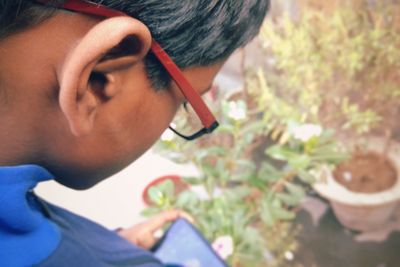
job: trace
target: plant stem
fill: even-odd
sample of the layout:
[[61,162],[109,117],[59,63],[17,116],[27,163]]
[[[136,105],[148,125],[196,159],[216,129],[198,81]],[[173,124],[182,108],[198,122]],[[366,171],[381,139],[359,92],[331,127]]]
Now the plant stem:
[[281,179],[275,183],[271,189],[272,192],[277,192],[275,193],[282,192],[284,185],[286,182],[290,182],[297,174],[296,172],[290,172],[287,174]]

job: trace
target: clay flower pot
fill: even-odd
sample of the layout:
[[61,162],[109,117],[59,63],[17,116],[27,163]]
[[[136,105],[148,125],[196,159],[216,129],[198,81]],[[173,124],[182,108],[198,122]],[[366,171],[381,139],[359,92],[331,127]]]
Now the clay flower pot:
[[[384,184],[384,189],[381,184],[375,182],[376,193],[370,186],[366,186],[357,192],[357,188],[363,187],[359,185],[346,185],[346,181],[342,180],[343,177],[338,178],[336,173],[327,168],[323,169],[319,175],[320,178],[318,182],[314,184],[314,188],[320,195],[329,200],[337,219],[345,226],[350,229],[360,231],[370,231],[379,228],[387,223],[400,201],[400,180],[398,175],[400,172],[400,144],[393,144],[385,163],[393,166],[395,178],[393,182]],[[369,180],[367,171],[361,172],[360,179]],[[344,172],[344,180],[347,178],[349,183],[351,182],[351,174]],[[371,169],[372,171],[375,163],[372,162]],[[374,179],[380,179],[380,177],[374,177]],[[373,152],[372,155],[378,155]],[[370,175],[372,178],[374,175]]]
[[188,189],[189,185],[182,180],[181,176],[175,175],[166,175],[155,179],[146,186],[142,193],[142,199],[145,204],[149,206],[153,204],[150,199],[148,193],[149,189],[153,186],[155,186],[167,180],[171,180],[174,184],[175,194],[177,195],[182,192]]

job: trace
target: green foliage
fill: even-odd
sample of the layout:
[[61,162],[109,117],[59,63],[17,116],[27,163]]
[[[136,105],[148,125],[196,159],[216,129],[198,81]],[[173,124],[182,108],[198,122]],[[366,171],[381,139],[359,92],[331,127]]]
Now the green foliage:
[[154,187],[149,188],[148,194],[151,202],[155,205],[167,209],[171,208],[171,203],[174,199],[174,185],[172,181],[171,180],[167,180]]
[[[193,215],[199,228],[211,242],[221,236],[232,236],[234,243],[234,254],[228,259],[231,264],[246,263],[245,266],[264,266],[273,264],[273,260],[264,258],[265,250],[273,250],[278,244],[267,242],[266,235],[271,235],[279,225],[290,223],[296,216],[295,211],[305,196],[305,189],[301,184],[310,184],[316,179],[309,171],[323,164],[334,164],[345,156],[332,139],[332,134],[319,126],[297,121],[301,116],[290,110],[285,120],[278,120],[279,125],[288,125],[277,132],[264,120],[263,115],[268,112],[259,108],[256,116],[250,116],[246,104],[243,100],[233,101],[228,97],[221,96],[216,102],[221,103],[220,108],[214,107],[221,125],[213,134],[193,143],[178,139],[159,142],[156,149],[169,158],[178,162],[189,162],[195,165],[200,172],[200,177],[189,177],[183,178],[193,187],[177,195],[171,194],[171,184],[162,184],[148,192],[154,204],[147,213],[153,212],[155,207],[158,211],[174,207],[186,210]],[[253,150],[265,142],[269,144],[262,159],[254,159]],[[286,232],[275,232],[277,236],[289,234]],[[277,102],[276,112],[283,109]],[[305,133],[310,136],[300,136],[299,132]],[[198,189],[206,193],[198,195]]]
[[[281,266],[283,252],[295,250],[294,235],[290,227],[299,205],[306,195],[307,186],[316,180],[314,171],[325,165],[336,165],[347,158],[347,153],[335,140],[334,132],[326,126],[331,126],[338,130],[353,130],[360,134],[367,133],[386,119],[383,101],[389,106],[399,101],[400,93],[397,81],[400,67],[400,35],[397,26],[386,19],[394,12],[378,7],[374,10],[355,8],[345,4],[327,14],[317,9],[306,9],[297,21],[293,21],[287,17],[267,22],[262,30],[263,52],[269,63],[268,68],[257,68],[246,72],[247,101],[235,100],[231,97],[221,96],[209,105],[219,118],[220,126],[213,134],[195,142],[188,142],[178,139],[160,141],[157,145],[158,152],[178,163],[193,163],[200,172],[200,177],[187,177],[183,179],[193,186],[178,195],[174,194],[173,184],[163,184],[148,192],[153,204],[146,210],[145,214],[152,214],[158,211],[173,208],[182,208],[195,216],[197,225],[211,243],[221,236],[231,236],[234,243],[234,253],[227,260],[234,266]],[[255,157],[254,150],[260,149],[265,151],[261,158]],[[183,125],[188,123],[187,117],[183,116],[177,121]],[[269,252],[272,256],[266,257]]]
[[360,107],[356,104],[349,104],[349,100],[345,97],[342,101],[341,111],[343,112],[344,116],[346,116],[347,120],[343,125],[343,129],[355,129],[358,134],[368,133],[371,129],[371,126],[381,121],[383,119],[373,111],[369,109],[364,111],[360,111]]
[[[390,113],[399,106],[400,49],[400,28],[399,23],[400,5],[395,3],[388,5],[377,3],[373,5],[358,1],[332,1],[338,4],[327,11],[311,6],[304,7],[298,19],[292,20],[288,15],[275,20],[269,20],[262,29],[261,36],[265,53],[272,63],[267,71],[256,70],[249,82],[255,93],[261,87],[260,104],[268,111],[264,119],[273,124],[284,121],[293,110],[297,117],[304,116],[307,121],[326,124],[346,130],[353,130],[358,134],[367,133],[384,123],[390,128],[394,115]],[[266,105],[273,105],[272,109]]]

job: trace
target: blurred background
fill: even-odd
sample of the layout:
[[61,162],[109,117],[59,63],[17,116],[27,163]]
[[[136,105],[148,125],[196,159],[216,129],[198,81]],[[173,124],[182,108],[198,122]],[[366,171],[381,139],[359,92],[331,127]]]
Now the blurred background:
[[[73,191],[51,182],[41,184],[36,192],[48,200],[111,228],[127,227],[163,210],[180,207],[194,215],[196,224],[221,255],[233,266],[347,266],[400,267],[400,182],[398,176],[400,160],[400,125],[397,120],[400,110],[400,0],[335,0],[329,1],[307,0],[276,0],[258,38],[232,56],[216,79],[214,88],[204,98],[217,116],[221,125],[216,133],[194,142],[182,141],[167,130],[152,150],[124,170],[93,188],[82,192]],[[188,113],[177,115],[177,127],[192,128]]]

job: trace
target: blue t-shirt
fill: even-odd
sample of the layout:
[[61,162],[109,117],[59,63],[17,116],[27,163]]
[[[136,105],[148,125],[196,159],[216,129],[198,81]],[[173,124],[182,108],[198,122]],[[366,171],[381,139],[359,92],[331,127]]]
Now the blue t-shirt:
[[44,169],[35,165],[27,165],[14,167],[0,167],[0,266],[15,267],[31,266],[50,267],[72,267],[89,267],[93,266],[100,267],[123,266],[154,267],[163,266],[152,254],[135,246],[118,235],[91,221],[68,211],[50,204],[37,197],[32,190],[39,182],[52,179],[52,175]]

